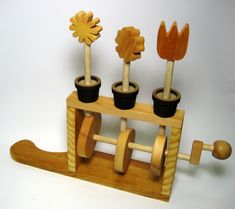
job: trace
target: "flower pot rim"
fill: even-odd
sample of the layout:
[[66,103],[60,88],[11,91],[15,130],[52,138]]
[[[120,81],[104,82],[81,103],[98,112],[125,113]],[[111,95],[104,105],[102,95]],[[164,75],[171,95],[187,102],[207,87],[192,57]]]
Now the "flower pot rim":
[[75,86],[77,86],[85,88],[89,88],[101,85],[101,79],[97,76],[91,75],[91,80],[96,81],[94,84],[89,85],[85,85],[85,81],[84,84],[80,83],[80,81],[85,80],[85,76],[80,76],[75,79]]
[[118,89],[117,87],[122,85],[122,81],[118,81],[112,84],[112,90],[121,94],[131,94],[139,91],[139,87],[137,83],[131,81],[130,80],[129,85],[133,87],[135,89],[130,89],[130,87],[128,91],[123,91]]
[[153,98],[161,101],[172,102],[174,102],[180,100],[181,96],[181,95],[177,90],[173,89],[170,90],[170,93],[175,95],[177,97],[165,99],[161,97],[160,98],[157,94],[160,92],[163,92],[163,88],[158,88],[154,90],[152,94]]

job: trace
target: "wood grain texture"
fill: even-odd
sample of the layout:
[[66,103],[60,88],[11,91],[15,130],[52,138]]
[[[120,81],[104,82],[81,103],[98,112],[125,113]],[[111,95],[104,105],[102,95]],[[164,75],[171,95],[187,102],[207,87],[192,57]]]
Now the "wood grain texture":
[[169,99],[171,95],[170,94],[172,82],[173,75],[174,65],[174,61],[167,61],[166,71],[165,76],[164,82],[163,95],[163,99]]
[[113,166],[114,156],[95,151],[94,156],[90,159],[83,159],[77,168],[76,172],[72,172],[68,170],[67,161],[67,152],[48,152],[38,149],[31,141],[27,140],[23,140],[16,143],[11,147],[10,152],[13,159],[18,162],[61,174],[88,181],[108,186],[114,188],[141,195],[166,201],[170,200],[169,199],[169,195],[165,195],[161,194],[162,177],[158,178],[152,175],[149,169],[149,164],[133,160],[130,161],[128,170],[125,175],[119,174],[113,170]]
[[79,132],[84,118],[84,114],[83,111],[79,110],[76,109],[71,107],[67,107],[67,134],[68,158],[68,170],[71,171],[75,172],[77,167],[78,161],[78,159],[76,155],[77,150],[76,149],[76,144],[77,136]]
[[168,33],[166,30],[165,21],[162,21],[159,28],[158,32],[157,43],[157,51],[159,55],[162,59],[170,60],[171,61],[183,59],[186,53],[188,44],[189,34],[189,26],[190,25],[186,24],[185,25],[181,31],[182,32],[178,32],[177,23],[175,22],[174,21]]
[[134,142],[135,140],[135,130],[133,129],[127,129],[126,131],[120,132],[119,136],[117,141],[115,154],[114,161],[114,169],[118,172],[122,173],[126,173],[128,169],[128,168],[132,153],[133,150],[128,147],[129,142]]
[[122,30],[118,30],[117,37],[116,35],[115,41],[118,45],[117,44],[116,50],[118,53],[120,58],[123,58],[126,63],[128,63],[135,60],[140,58],[141,56],[141,52],[144,51],[144,37],[140,36],[140,31],[137,29],[131,26],[127,27],[122,28]]
[[190,157],[189,162],[192,164],[199,165],[202,152],[203,148],[203,143],[202,141],[194,140],[193,143]]
[[84,43],[84,65],[85,63],[84,67],[85,65],[84,69],[85,85],[87,86],[91,85],[91,46],[88,45]]
[[166,160],[165,168],[163,176],[162,192],[160,193],[164,195],[170,196],[174,179],[176,168],[177,158],[179,149],[181,134],[182,129],[172,127],[171,130],[169,142],[167,155]]
[[155,139],[154,145],[153,146],[151,160],[151,164],[150,168],[153,174],[157,176],[161,176],[164,168],[165,158],[165,153],[167,146],[167,140],[166,136],[158,135],[157,135]]
[[74,31],[73,35],[74,37],[78,37],[79,42],[82,43],[86,43],[87,45],[91,45],[92,41],[93,42],[100,37],[100,32],[103,28],[101,27],[103,26],[97,25],[100,21],[100,19],[98,18],[94,18],[93,20],[93,14],[92,12],[88,12],[80,11],[74,16],[70,19],[70,21],[72,24],[70,26],[70,30]]
[[77,153],[79,157],[90,158],[91,158],[95,149],[96,141],[93,139],[94,135],[99,133],[101,125],[101,114],[97,113],[93,113],[92,115],[87,117],[87,115],[84,119],[78,135],[77,142]]
[[122,117],[130,119],[143,121],[159,125],[167,126],[170,127],[181,128],[183,123],[184,111],[182,110],[177,110],[174,116],[169,118],[163,118],[159,117],[153,113],[153,109],[152,105],[140,103],[136,103],[134,108],[133,108],[129,110],[121,110],[115,107],[113,99],[108,97],[100,96],[97,101],[96,101],[92,103],[83,103],[78,100],[76,92],[72,92],[68,98],[67,99],[67,106],[83,110],[87,110],[89,111],[103,113],[115,116]]

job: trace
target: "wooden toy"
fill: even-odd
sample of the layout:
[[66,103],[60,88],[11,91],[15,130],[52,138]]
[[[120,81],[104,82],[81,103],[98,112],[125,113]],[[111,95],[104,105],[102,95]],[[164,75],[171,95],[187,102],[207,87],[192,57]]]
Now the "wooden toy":
[[[131,102],[128,97],[123,99],[128,100],[127,104],[116,97],[115,92],[127,94],[133,91],[138,92],[136,85],[130,81],[130,62],[141,57],[141,53],[144,49],[144,38],[140,36],[139,30],[132,27],[125,27],[119,31],[115,40],[117,44],[116,50],[121,58],[124,60],[123,69],[123,81],[111,86],[114,93],[114,99],[107,97],[98,95],[101,81],[90,74],[90,44],[99,37],[99,33],[103,27],[95,25],[100,22],[98,18],[93,19],[92,13],[81,11],[71,18],[72,25],[70,27],[71,30],[75,31],[73,35],[79,38],[79,42],[84,43],[85,49],[85,76],[75,80],[75,85],[77,88],[77,92],[72,92],[67,99],[67,134],[68,152],[50,152],[44,151],[38,148],[29,140],[22,140],[15,143],[10,149],[11,157],[18,162],[65,175],[135,193],[137,194],[168,201],[170,197],[176,169],[176,164],[178,159],[185,160],[192,164],[198,165],[200,161],[202,150],[210,151],[214,157],[221,160],[226,159],[231,155],[232,149],[228,142],[221,140],[216,141],[211,145],[207,144],[202,141],[194,140],[192,147],[191,154],[187,154],[179,153],[179,148],[184,117],[185,112],[175,108],[168,110],[163,107],[136,102],[136,94]],[[167,102],[178,99],[178,92],[171,89],[171,82],[173,74],[173,68],[174,60],[182,59],[186,52],[188,40],[189,28],[187,24],[179,34],[175,22],[169,33],[166,33],[165,24],[161,23],[158,35],[158,53],[162,58],[167,60],[167,69],[164,87],[161,91],[153,94],[153,98],[158,97],[160,101]],[[149,146],[141,144],[135,143],[135,129],[127,127],[127,120],[136,120],[154,124],[156,125],[156,136],[153,146]],[[102,123],[102,114],[107,114],[121,118],[120,131],[119,135],[115,137],[107,137],[99,134]],[[112,144],[116,147],[115,156],[95,150],[96,142]],[[151,161],[148,163],[135,160],[131,158],[133,150],[151,153]],[[170,128],[169,136],[167,136],[166,127]]]
[[92,102],[98,99],[99,89],[101,85],[101,81],[99,77],[91,75],[91,45],[94,41],[100,37],[100,36],[99,32],[102,30],[102,26],[97,25],[100,21],[100,19],[98,18],[93,19],[93,13],[91,12],[86,13],[83,11],[79,11],[75,16],[70,19],[72,25],[70,25],[70,30],[75,31],[73,34],[74,37],[79,37],[79,39],[78,39],[80,43],[84,43],[84,64],[85,62],[84,76],[81,76],[75,79],[75,86],[76,86],[79,99],[84,102]]
[[155,114],[162,117],[169,117],[174,115],[177,105],[179,102],[181,97],[179,92],[171,88],[173,73],[174,65],[174,61],[182,59],[186,53],[188,43],[189,31],[189,26],[187,23],[179,34],[178,31],[176,22],[173,23],[169,32],[167,34],[166,30],[165,23],[161,22],[158,33],[157,44],[157,50],[160,57],[167,60],[166,73],[165,75],[164,88],[159,88],[153,91],[154,109]]
[[[118,108],[125,110],[130,109],[134,107],[137,95],[139,91],[139,87],[137,83],[133,82],[130,82],[130,62],[140,58],[141,56],[141,52],[144,51],[144,38],[140,36],[140,31],[133,27],[124,27],[123,29],[118,31],[115,41],[118,45],[117,44],[116,50],[118,53],[120,58],[123,58],[123,80],[116,82],[112,85],[112,92],[114,96],[114,105]],[[120,129],[121,131],[125,131],[127,126],[127,122],[126,118],[121,118]]]

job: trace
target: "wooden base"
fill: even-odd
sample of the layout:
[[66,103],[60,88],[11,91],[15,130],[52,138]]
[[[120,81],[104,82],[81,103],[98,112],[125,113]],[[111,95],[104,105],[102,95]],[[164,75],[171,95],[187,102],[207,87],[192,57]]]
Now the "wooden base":
[[163,180],[163,176],[158,178],[153,175],[150,171],[149,165],[150,164],[134,160],[131,160],[128,170],[124,175],[116,172],[113,167],[114,159],[114,155],[107,154],[100,152],[95,151],[93,157],[89,159],[79,159],[80,163],[79,162],[75,172],[68,171],[68,163],[67,152],[49,152],[41,150],[34,145],[34,143],[28,140],[22,140],[12,145],[10,151],[11,155],[14,160],[18,162],[39,168],[57,173],[100,184],[118,189],[137,194],[166,201],[169,201],[169,196],[161,194]]

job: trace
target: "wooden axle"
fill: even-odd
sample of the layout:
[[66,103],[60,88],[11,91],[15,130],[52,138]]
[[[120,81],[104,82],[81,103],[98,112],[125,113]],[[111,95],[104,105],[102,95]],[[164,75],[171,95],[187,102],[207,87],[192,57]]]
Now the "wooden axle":
[[[125,131],[121,131],[117,139],[112,138],[99,135],[99,131],[101,126],[101,114],[95,113],[88,117],[86,115],[83,120],[82,124],[77,140],[77,153],[79,157],[87,158],[91,158],[94,152],[96,143],[98,141],[116,145],[116,148],[114,160],[114,169],[118,172],[124,173],[127,171],[133,150],[138,150],[151,153],[151,157],[150,168],[154,175],[161,176],[164,167],[165,161],[165,157],[169,158],[170,154],[168,155],[169,146],[167,149],[167,138],[164,133],[165,132],[163,127],[160,127],[160,130],[156,136],[153,147],[134,143],[135,137],[135,130],[130,128],[126,129]],[[227,142],[223,141],[217,141],[212,145],[205,144],[201,141],[194,140],[192,150],[190,155],[187,154],[177,153],[176,158],[189,161],[192,164],[198,165],[200,161],[202,150],[212,151],[213,156],[219,159],[225,159],[229,157],[231,153],[231,146]]]
[[[215,141],[213,145],[209,144],[206,144],[200,141],[194,141],[194,145],[192,149],[191,155],[182,153],[178,153],[177,159],[188,161],[192,164],[197,164],[199,163],[194,163],[194,161],[192,161],[193,156],[196,151],[195,150],[195,143],[199,143],[203,145],[202,146],[201,150],[210,151],[211,151],[214,157],[218,159],[225,159],[221,155],[229,157],[231,153],[231,149],[229,144],[227,142],[221,140]],[[153,152],[153,147],[136,143],[130,142],[128,144],[128,148],[134,150],[151,153]],[[111,138],[112,137],[107,137],[95,134],[93,137],[93,140],[110,144],[117,145],[117,139]],[[165,151],[165,155],[166,157],[168,153],[166,149]]]

